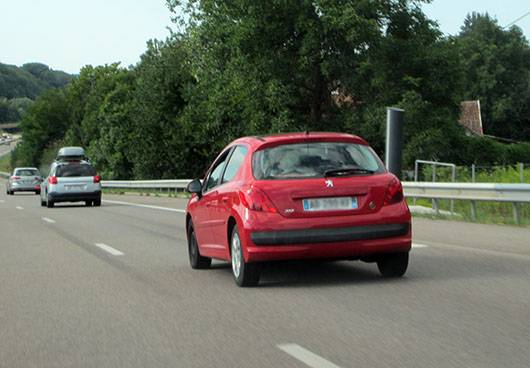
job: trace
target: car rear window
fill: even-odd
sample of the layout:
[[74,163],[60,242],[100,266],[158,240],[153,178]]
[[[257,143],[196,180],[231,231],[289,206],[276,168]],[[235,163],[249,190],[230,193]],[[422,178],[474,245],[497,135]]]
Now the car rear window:
[[381,174],[386,172],[382,162],[369,146],[359,144],[343,142],[315,142],[311,143],[281,145],[268,148],[255,152],[252,159],[254,177],[258,180],[268,180],[302,178],[317,178],[330,176],[361,175],[368,175]]
[[62,165],[57,167],[56,177],[78,177],[93,176],[96,174],[94,169],[91,165],[81,164],[76,165]]
[[20,169],[15,172],[15,176],[38,176],[40,175],[38,171],[39,170],[25,169]]

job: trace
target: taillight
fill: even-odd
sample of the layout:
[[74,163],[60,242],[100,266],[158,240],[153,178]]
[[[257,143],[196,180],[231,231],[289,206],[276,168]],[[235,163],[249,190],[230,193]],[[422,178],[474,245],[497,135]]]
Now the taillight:
[[20,177],[13,177],[13,180],[19,180],[22,178]]
[[278,213],[278,211],[272,202],[268,197],[262,190],[252,184],[250,187],[239,191],[239,196],[243,205],[247,208],[252,210],[273,213]]
[[401,202],[403,198],[403,192],[401,183],[397,178],[393,178],[389,185],[384,201],[383,206],[389,205]]
[[57,177],[53,176],[51,178],[50,176],[48,180],[50,184],[58,184],[58,182]]
[[95,175],[94,177],[94,181],[92,182],[96,183],[100,183],[101,179],[99,175]]

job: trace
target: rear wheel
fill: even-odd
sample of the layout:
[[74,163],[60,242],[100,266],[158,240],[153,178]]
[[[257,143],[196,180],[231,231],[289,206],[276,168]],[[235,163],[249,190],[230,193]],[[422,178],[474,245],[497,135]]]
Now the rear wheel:
[[188,229],[188,244],[189,258],[190,264],[193,269],[208,269],[211,264],[211,258],[201,256],[198,248],[198,244],[193,224],[192,225],[191,220]]
[[232,270],[234,279],[237,285],[241,287],[252,286],[256,286],[258,283],[262,267],[262,263],[249,263],[245,262],[244,256],[241,244],[241,241],[237,225],[233,228],[230,242]]
[[46,204],[48,208],[50,208],[54,207],[54,202],[51,200],[49,195],[48,194]]
[[404,252],[400,253],[385,254],[380,256],[377,261],[377,265],[380,272],[382,276],[387,277],[400,277],[404,275],[407,269],[408,265],[409,256],[409,252]]
[[92,201],[85,201],[85,205],[87,206],[91,206],[92,205]]
[[97,199],[93,201],[94,206],[101,206],[101,199]]

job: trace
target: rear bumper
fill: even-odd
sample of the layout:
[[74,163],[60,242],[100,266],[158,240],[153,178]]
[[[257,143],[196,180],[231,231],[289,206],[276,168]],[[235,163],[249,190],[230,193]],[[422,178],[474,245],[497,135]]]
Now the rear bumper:
[[15,192],[19,192],[26,191],[35,192],[40,191],[40,185],[28,185],[16,184],[12,184],[10,188],[11,191]]
[[49,198],[54,202],[69,202],[86,201],[101,200],[101,193],[99,190],[98,192],[84,193],[53,193],[55,192],[48,193]]
[[302,259],[349,259],[370,258],[382,253],[406,252],[410,251],[412,242],[412,234],[410,213],[405,203],[386,207],[374,214],[358,216],[333,216],[320,218],[318,222],[306,219],[284,219],[278,220],[278,215],[269,215],[249,210],[242,219],[243,229],[240,233],[244,247],[245,258],[247,262],[255,262]]

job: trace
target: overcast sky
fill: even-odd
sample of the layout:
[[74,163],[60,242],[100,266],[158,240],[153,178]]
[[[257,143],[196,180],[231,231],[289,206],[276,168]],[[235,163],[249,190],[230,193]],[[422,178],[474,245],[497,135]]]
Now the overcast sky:
[[[13,0],[0,0],[0,62],[19,66],[29,62],[41,62],[53,69],[77,74],[83,66],[90,64],[94,66],[108,64],[120,61],[122,66],[127,67],[137,63],[141,54],[145,52],[147,40],[156,38],[163,40],[169,35],[168,26],[174,28],[165,0],[31,0],[27,1]],[[423,6],[428,17],[439,22],[441,30],[448,34],[457,34],[467,14],[473,11],[486,12],[497,18],[500,26],[505,26],[530,12],[530,0],[434,0],[433,4]],[[516,23],[530,40],[530,14]]]

